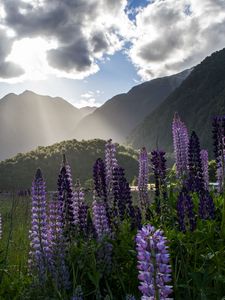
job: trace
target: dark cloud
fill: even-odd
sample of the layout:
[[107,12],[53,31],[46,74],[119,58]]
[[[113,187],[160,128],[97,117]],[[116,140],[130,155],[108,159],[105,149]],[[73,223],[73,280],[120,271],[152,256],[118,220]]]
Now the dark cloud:
[[[92,0],[88,1],[84,0],[57,0],[45,1],[43,5],[33,7],[32,2],[26,5],[20,0],[3,0],[5,10],[6,14],[5,23],[8,27],[13,28],[19,38],[28,37],[40,37],[56,40],[58,44],[58,48],[49,51],[47,57],[49,64],[55,68],[68,72],[74,70],[78,72],[85,71],[92,66],[92,63],[95,59],[95,53],[103,52],[109,49],[107,40],[103,31],[104,29],[100,23],[101,29],[97,29],[96,19],[102,13],[101,9],[104,7],[105,11],[116,11],[121,8],[122,0],[118,1],[106,0],[107,1]],[[87,33],[84,29],[88,28]]]
[[139,51],[139,55],[143,60],[148,61],[153,61],[157,62],[158,61],[162,61],[170,57],[172,50],[178,47],[182,47],[183,43],[182,36],[178,34],[178,31],[177,34],[171,35],[168,34],[168,36],[161,39],[156,40],[142,46]]
[[5,60],[9,54],[10,54],[13,42],[13,40],[6,36],[5,32],[2,30],[0,30],[0,78],[5,78],[3,79],[17,77],[23,74],[24,72],[22,68],[14,63],[7,61],[5,61]]
[[105,33],[103,33],[99,31],[99,32],[94,33],[94,35],[93,35],[91,40],[91,44],[93,48],[94,53],[99,52],[103,50],[106,50],[108,47],[108,43],[104,34]]
[[23,73],[24,75],[24,70],[19,66],[16,64],[15,63],[6,61],[7,62],[4,62],[0,63],[0,77],[4,79],[10,78],[14,78],[22,75]]
[[86,40],[79,39],[81,40],[77,40],[74,44],[67,46],[51,50],[48,53],[48,60],[51,66],[58,69],[63,70],[67,72],[72,70],[75,69],[78,71],[84,71],[91,67],[92,62],[90,58]]

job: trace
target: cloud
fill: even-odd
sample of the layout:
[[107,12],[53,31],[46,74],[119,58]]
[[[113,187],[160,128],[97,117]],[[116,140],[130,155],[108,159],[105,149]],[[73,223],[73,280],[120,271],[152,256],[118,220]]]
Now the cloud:
[[129,20],[124,11],[124,8],[126,4],[126,0],[89,0],[91,1],[81,0],[72,1],[70,0],[54,0],[50,1],[46,0],[39,1],[33,0],[28,1],[16,0],[3,0],[4,10],[5,14],[4,19],[4,25],[15,31],[16,36],[16,40],[28,38],[33,39],[41,38],[50,42],[54,42],[56,46],[48,50],[46,57],[49,67],[57,70],[56,75],[71,78],[82,78],[99,71],[98,62],[108,55],[112,55],[117,51],[122,49],[125,38],[133,24]]
[[98,107],[102,105],[96,98],[97,98],[103,93],[99,90],[95,90],[97,91],[88,91],[87,93],[81,94],[80,98],[81,98],[78,104],[75,105],[78,107],[82,107],[87,106],[94,107]]
[[23,74],[24,72],[22,68],[20,66],[13,62],[7,61],[7,57],[11,50],[12,49],[13,41],[11,38],[7,37],[7,36],[3,30],[0,30],[0,42],[1,40],[0,47],[0,78],[4,79],[17,77]]
[[156,0],[140,10],[136,17],[136,26],[134,35],[131,46],[128,52],[129,57],[137,69],[138,73],[143,80],[148,80],[155,77],[163,76],[175,73],[191,67],[197,64],[211,53],[224,47],[225,43],[225,0],[203,0],[199,1],[193,0]]
[[[225,0],[146,0],[141,8],[140,4],[132,7],[131,2],[124,0],[50,0],[2,0],[0,4],[0,77],[5,78],[19,75],[20,80],[47,78],[48,75],[78,79],[82,79],[99,71],[99,63],[103,61],[107,62],[114,53],[121,50],[129,56],[129,60],[136,68],[141,80],[148,80],[155,77],[172,74],[197,64],[209,54],[224,47],[225,41]],[[42,41],[40,53],[36,53],[37,41]],[[26,40],[26,48],[22,51],[17,51],[18,45],[24,45]],[[29,56],[29,63],[26,63],[27,59]],[[34,51],[36,55],[31,55]]]

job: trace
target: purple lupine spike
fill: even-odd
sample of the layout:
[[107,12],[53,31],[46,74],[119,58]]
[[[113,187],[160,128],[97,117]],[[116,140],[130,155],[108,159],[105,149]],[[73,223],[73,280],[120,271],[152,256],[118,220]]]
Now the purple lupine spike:
[[75,187],[74,196],[74,225],[78,227],[79,227],[79,215],[80,205],[81,199],[79,198],[83,197],[83,195],[80,189],[80,183],[78,180]]
[[210,194],[208,190],[205,191],[200,194],[199,210],[199,214],[200,218],[204,220],[209,219],[214,219],[215,213],[215,206],[213,200],[213,199]]
[[188,180],[188,187],[190,191],[199,193],[205,190],[205,188],[203,176],[203,171],[201,158],[200,151],[200,146],[199,139],[196,133],[193,131],[190,138],[188,152],[188,167],[189,171]]
[[93,176],[95,188],[96,195],[100,198],[106,202],[107,198],[106,181],[106,176],[105,165],[102,159],[100,158],[96,160],[96,161],[93,168]]
[[124,170],[123,168],[118,166],[119,167],[114,168],[113,175],[113,184],[114,204],[113,211],[115,215],[115,217],[119,216],[120,220],[124,220],[126,215],[130,217],[132,219],[135,217],[134,212],[134,208],[132,202],[132,198],[129,184],[126,179],[125,177]]
[[105,161],[106,179],[106,184],[108,192],[112,189],[113,171],[114,168],[118,166],[117,160],[116,157],[116,148],[115,144],[112,143],[112,139],[109,139],[106,144],[105,147]]
[[214,150],[214,151],[217,167],[217,176],[218,188],[218,192],[221,193],[224,191],[225,185],[225,116],[223,117],[214,117],[212,125],[213,127]]
[[158,213],[160,212],[161,208],[161,199],[165,200],[167,199],[166,182],[166,165],[165,152],[157,149],[151,152],[152,158],[151,158],[153,173],[154,171],[155,183],[155,193],[156,209]]
[[81,188],[80,182],[81,181],[77,180],[74,193],[74,223],[78,230],[83,233],[87,233],[87,221],[88,207],[85,202],[84,197],[84,193]]
[[49,271],[52,257],[48,237],[48,229],[46,207],[46,188],[44,179],[43,179],[41,170],[37,169],[35,177],[32,184],[32,193],[31,191],[32,198],[31,221],[31,228],[29,233],[30,243],[30,250],[29,254],[30,258],[29,261],[30,271],[35,273],[38,275],[40,283],[44,283],[47,279],[47,272]]
[[105,238],[103,237],[109,237],[111,233],[109,222],[107,215],[105,204],[105,202],[98,198],[95,198],[94,196],[94,200],[92,204],[93,218],[93,222],[97,236],[98,240],[101,240]]
[[187,174],[188,166],[188,146],[189,140],[187,127],[185,125],[181,120],[178,114],[179,113],[175,113],[172,125],[173,142],[175,155],[176,163],[176,172],[178,177],[182,177]]
[[138,266],[139,273],[138,277],[140,281],[139,289],[143,295],[141,299],[160,299],[158,300],[169,299],[168,297],[172,292],[172,286],[167,284],[171,281],[171,270],[169,254],[168,250],[167,241],[162,230],[157,230],[149,224],[143,227],[138,232],[136,236],[136,245],[138,262]]
[[50,246],[52,253],[52,262],[51,271],[53,279],[57,287],[66,289],[70,288],[69,272],[66,263],[66,241],[64,235],[63,221],[62,217],[63,215],[61,210],[61,206],[58,200],[58,195],[54,194],[50,202],[49,207],[49,238]]
[[79,217],[79,224],[80,232],[83,232],[85,234],[87,233],[88,227],[88,205],[83,201],[82,200],[80,204]]
[[177,212],[179,227],[182,232],[186,232],[188,230],[192,231],[195,229],[196,225],[196,219],[194,213],[194,207],[192,199],[188,192],[188,191],[186,187],[183,187],[179,195],[177,203]]
[[149,205],[148,190],[148,186],[149,168],[148,155],[145,147],[143,147],[140,152],[139,161],[139,172],[138,183],[139,199],[142,210],[146,210],[148,203]]
[[208,151],[206,150],[201,150],[200,154],[201,158],[202,165],[203,175],[205,190],[208,190],[209,184],[209,178],[208,161]]
[[60,173],[58,177],[58,199],[61,206],[61,210],[63,215],[62,221],[63,220],[64,231],[65,235],[69,238],[70,233],[74,226],[74,199],[73,186],[71,172],[70,166],[67,164],[64,154],[63,159],[63,165],[60,171]]

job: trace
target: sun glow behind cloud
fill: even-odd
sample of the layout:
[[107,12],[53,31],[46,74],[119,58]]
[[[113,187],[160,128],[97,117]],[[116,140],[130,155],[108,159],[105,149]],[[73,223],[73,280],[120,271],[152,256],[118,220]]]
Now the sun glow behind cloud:
[[7,58],[7,60],[14,62],[19,65],[24,69],[25,73],[24,75],[17,79],[12,79],[13,81],[20,80],[18,81],[31,80],[42,80],[47,79],[47,74],[50,74],[52,71],[50,67],[48,66],[46,58],[46,51],[53,48],[54,43],[49,43],[45,40],[41,38],[37,38],[33,39],[29,38],[24,38],[24,39],[17,41],[13,44],[12,52]]

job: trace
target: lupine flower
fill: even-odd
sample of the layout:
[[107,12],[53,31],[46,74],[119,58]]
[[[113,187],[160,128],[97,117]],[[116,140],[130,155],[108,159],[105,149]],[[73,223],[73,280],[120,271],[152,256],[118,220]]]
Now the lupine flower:
[[201,150],[200,154],[201,158],[202,165],[203,175],[205,190],[208,190],[209,182],[209,178],[208,161],[208,151],[206,150]]
[[0,240],[2,237],[2,217],[0,213]]
[[117,160],[116,157],[116,149],[115,144],[112,143],[112,139],[108,140],[105,146],[105,161],[106,179],[106,184],[108,192],[109,193],[112,188],[113,173],[113,169],[118,166]]
[[57,198],[58,198],[56,193],[52,198],[49,205],[49,240],[52,256],[52,263],[50,271],[57,287],[62,288],[68,289],[70,286],[69,273],[68,268],[66,264],[66,241],[64,236],[63,225],[63,218],[62,220],[63,215],[61,210],[62,208]]
[[88,206],[83,200],[80,202],[79,219],[79,224],[80,232],[83,232],[85,234],[87,233],[88,227]]
[[141,206],[143,210],[146,210],[149,200],[148,197],[148,184],[149,170],[148,155],[145,147],[143,147],[140,152],[139,161],[139,173],[138,182],[139,198]]
[[106,238],[111,238],[111,229],[109,223],[109,221],[106,210],[106,203],[100,199],[96,198],[94,198],[94,200],[92,204],[93,218],[93,223],[98,242],[100,242],[101,246],[98,250],[97,254],[97,258],[98,264],[102,264],[107,268],[103,271],[110,271],[111,267],[112,257],[111,259],[112,253],[112,246],[109,242],[104,240]]
[[96,196],[97,196],[106,202],[107,201],[107,197],[106,180],[106,176],[105,165],[102,159],[100,158],[96,160],[96,161],[93,168],[93,176],[95,188]]
[[177,212],[179,227],[182,232],[186,232],[188,230],[192,231],[195,229],[196,225],[196,221],[193,208],[194,208],[192,199],[188,192],[187,188],[184,186],[181,191],[178,198],[177,205]]
[[182,177],[182,176],[187,174],[188,164],[188,146],[189,140],[187,127],[185,125],[180,119],[178,113],[175,113],[172,125],[173,141],[175,155],[176,163],[176,172],[178,177]]
[[166,166],[165,151],[155,150],[151,152],[152,156],[151,163],[152,161],[152,168],[154,173],[155,181],[155,196],[156,206],[157,212],[160,212],[161,200],[162,197],[165,201],[167,199],[166,182]]
[[64,233],[69,238],[70,233],[74,227],[74,220],[75,222],[74,213],[74,199],[73,186],[71,172],[70,166],[66,163],[65,154],[63,160],[63,165],[60,171],[60,173],[58,179],[58,199],[61,206],[61,210],[63,215],[62,220],[63,221]]
[[29,234],[30,240],[30,247],[31,245],[29,256],[30,256],[29,263],[31,273],[35,273],[38,275],[40,283],[44,283],[47,279],[46,277],[47,273],[50,268],[52,256],[49,244],[48,235],[48,229],[46,209],[46,191],[45,182],[42,176],[41,170],[38,169],[32,184],[32,193],[31,191],[32,198],[31,221],[31,229]]
[[225,181],[225,116],[223,117],[215,117],[213,120],[213,131],[214,147],[214,151],[217,167],[217,176],[218,188],[218,192],[222,193],[224,189]]
[[189,170],[188,185],[189,190],[193,192],[199,192],[197,193],[203,192],[205,188],[203,176],[203,171],[201,158],[200,151],[200,145],[198,137],[194,131],[193,131],[190,138],[188,152],[188,166]]
[[208,190],[205,191],[201,193],[200,194],[199,210],[199,214],[200,218],[205,220],[208,219],[213,219],[214,217],[215,210],[215,206],[212,198]]
[[126,179],[124,173],[124,169],[120,167],[115,167],[113,173],[113,183],[114,203],[113,209],[114,215],[115,217],[119,216],[121,221],[122,219],[123,221],[126,215],[130,217],[131,219],[134,218],[134,210],[132,202],[132,198],[130,189],[129,184]]
[[88,207],[85,203],[84,198],[84,193],[81,189],[81,186],[79,180],[78,180],[75,187],[74,196],[74,223],[77,228],[80,231],[84,233],[87,231],[87,215]]
[[93,218],[93,222],[97,236],[98,240],[101,240],[108,236],[109,237],[111,232],[109,224],[109,222],[106,211],[105,202],[100,199],[99,199],[94,198],[94,200],[92,204]]
[[172,293],[172,286],[167,284],[171,281],[171,267],[169,261],[169,254],[168,250],[167,241],[162,230],[157,230],[152,226],[148,224],[148,225],[142,227],[142,229],[138,231],[136,238],[136,244],[138,263],[138,267],[139,273],[138,277],[140,281],[139,289],[142,294],[142,300],[153,299],[151,300],[157,299],[161,300],[170,299],[166,298]]

